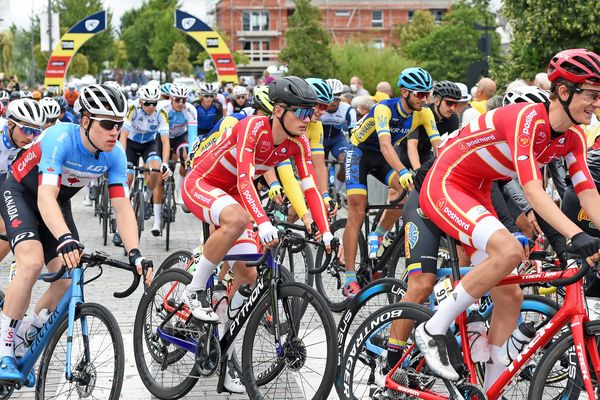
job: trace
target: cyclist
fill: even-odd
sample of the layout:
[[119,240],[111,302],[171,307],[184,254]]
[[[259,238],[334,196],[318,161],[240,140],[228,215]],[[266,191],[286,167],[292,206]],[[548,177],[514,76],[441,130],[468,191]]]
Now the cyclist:
[[164,83],[164,84],[160,86],[161,95],[161,99],[164,100],[169,100],[170,98],[170,91],[171,83]]
[[56,96],[53,100],[57,101],[60,107],[61,112],[58,118],[61,122],[76,123],[77,123],[77,119],[75,115],[70,111],[69,112],[67,101],[61,96]]
[[[348,104],[341,101],[341,96],[344,90],[342,82],[337,79],[332,78],[326,80],[327,84],[331,87],[333,95],[333,101],[329,103],[329,107],[321,118],[324,134],[323,142],[324,154],[328,155],[331,153],[336,160],[343,163],[346,157],[347,143],[346,135],[356,124],[356,111]],[[338,192],[340,191],[345,180],[343,167],[338,169],[335,185]]]
[[[400,90],[400,97],[382,101],[371,108],[369,112],[358,124],[352,133],[346,161],[346,184],[348,200],[348,221],[343,235],[344,255],[346,262],[346,281],[342,291],[345,296],[352,297],[361,290],[356,279],[354,261],[357,253],[358,237],[364,218],[364,214],[367,201],[367,175],[371,174],[381,182],[400,192],[405,189],[413,189],[412,175],[404,164],[399,159],[394,146],[420,125],[424,125],[433,147],[437,148],[440,139],[431,109],[424,107],[432,89],[432,78],[425,69],[415,67],[403,70],[399,75],[398,86]],[[386,213],[386,218],[380,224],[375,233],[380,237],[384,236],[401,214],[396,211]]]
[[234,113],[239,113],[246,108],[251,106],[248,99],[248,92],[246,88],[238,85],[233,88],[233,92],[230,96],[230,100],[227,105],[227,114],[230,115]]
[[487,367],[499,364],[498,351],[516,326],[521,304],[510,295],[512,289],[504,286],[494,287],[499,281],[513,270],[523,257],[523,245],[498,222],[488,198],[492,181],[517,176],[524,189],[528,201],[541,217],[563,234],[581,256],[593,262],[599,259],[600,239],[594,238],[583,232],[561,212],[544,190],[538,163],[544,164],[565,155],[575,190],[584,209],[595,224],[600,224],[600,213],[597,208],[600,198],[586,163],[586,143],[585,134],[580,124],[589,124],[594,111],[600,108],[600,56],[583,48],[560,51],[549,63],[548,74],[552,84],[551,102],[544,104],[519,103],[490,111],[472,121],[440,147],[440,153],[426,177],[420,195],[420,206],[427,217],[442,230],[461,241],[477,267],[462,279],[448,299],[442,302],[434,316],[415,330],[415,340],[432,371],[447,380],[457,380],[459,376],[449,362],[444,336],[453,320],[486,292],[490,290],[495,305],[489,335],[491,362]]
[[57,101],[52,98],[48,97],[42,98],[39,102],[43,109],[44,110],[45,122],[42,129],[45,129],[56,124],[61,112],[61,108]]
[[[82,90],[79,100],[82,106],[83,115],[81,125],[66,123],[56,125],[46,130],[38,140],[19,153],[14,162],[14,166],[3,187],[3,196],[5,204],[0,210],[7,229],[7,235],[18,266],[18,273],[10,283],[6,294],[0,331],[0,380],[22,382],[26,379],[16,366],[13,347],[15,334],[29,304],[32,288],[45,262],[49,271],[56,271],[63,263],[70,268],[76,267],[80,260],[80,245],[70,206],[70,199],[90,181],[107,172],[110,185],[110,192],[119,227],[123,237],[131,265],[135,265],[140,273],[149,265],[138,249],[137,229],[131,205],[126,197],[126,162],[125,155],[117,139],[127,108],[126,100],[122,94],[105,85],[90,85]],[[52,284],[36,305],[34,313],[39,314],[42,309],[54,309],[68,285],[68,280],[61,280]],[[146,285],[151,282],[152,272],[147,274]]]
[[[120,137],[120,142],[125,150],[128,164],[138,166],[140,156],[149,168],[160,169],[163,173],[162,178],[166,179],[172,172],[164,160],[168,160],[170,155],[169,130],[168,116],[164,109],[157,110],[157,105],[160,98],[160,92],[158,87],[144,85],[137,92],[139,97],[130,105]],[[156,189],[160,182],[159,174],[151,173],[148,180],[148,189],[145,202],[149,203],[151,195],[154,212],[154,221],[151,233],[155,236],[160,235],[160,228],[162,204],[162,194]],[[132,168],[128,173],[128,185],[131,186],[134,174]],[[112,242],[120,243],[120,238],[116,232]],[[158,140],[161,144],[162,153],[158,153]]]
[[211,83],[202,83],[200,86],[200,92],[201,96],[197,101],[195,105],[196,107],[198,118],[198,132],[199,140],[205,139],[214,126],[223,116],[223,109],[221,103],[216,98],[217,90]]

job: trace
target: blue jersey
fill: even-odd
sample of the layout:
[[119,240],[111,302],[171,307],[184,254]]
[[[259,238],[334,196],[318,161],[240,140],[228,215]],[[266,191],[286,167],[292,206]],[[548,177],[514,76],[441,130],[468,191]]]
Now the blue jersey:
[[161,136],[169,136],[169,130],[168,117],[165,110],[156,110],[151,114],[146,114],[139,102],[136,100],[131,105],[125,120],[123,128],[128,134],[127,139],[141,144],[150,142],[155,140],[158,134]]
[[59,120],[62,122],[72,123],[74,124],[78,123],[77,117],[71,112],[68,110],[66,110],[62,119]]
[[204,135],[211,131],[216,123],[221,119],[223,113],[222,110],[219,110],[217,105],[213,102],[206,110],[200,103],[196,108],[198,121],[198,131]]
[[180,136],[188,132],[188,144],[191,146],[196,141],[198,129],[197,120],[197,112],[194,106],[186,102],[182,111],[181,112],[175,111],[172,107],[170,99],[158,104],[158,111],[163,110],[168,114],[169,132],[169,137],[172,139]]
[[323,126],[324,134],[324,138],[338,137],[337,136],[347,132],[356,125],[356,111],[348,104],[341,102],[335,112],[325,112],[321,118],[321,122]]
[[81,139],[80,126],[75,124],[64,123],[47,128],[37,140],[19,152],[12,165],[12,173],[16,181],[21,183],[28,191],[37,196],[38,185],[51,185],[60,187],[58,198],[59,202],[68,200],[89,183],[106,172],[108,176],[109,191],[111,198],[124,197],[127,183],[125,152],[118,141],[111,152],[100,152],[96,160],[94,153],[85,148]]

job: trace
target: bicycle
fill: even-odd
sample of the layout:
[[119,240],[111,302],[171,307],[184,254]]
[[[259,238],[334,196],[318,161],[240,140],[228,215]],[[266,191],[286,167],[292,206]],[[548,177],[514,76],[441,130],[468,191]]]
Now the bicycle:
[[[590,268],[587,264],[579,270],[571,264],[565,271],[538,272],[526,275],[510,276],[503,279],[498,285],[539,283],[548,282],[555,286],[565,286],[566,295],[564,304],[553,317],[537,327],[537,334],[486,393],[478,386],[475,365],[472,361],[466,333],[466,311],[460,315],[456,322],[460,339],[451,340],[452,334],[448,332],[450,361],[462,377],[458,384],[441,380],[431,373],[413,343],[409,346],[401,360],[385,377],[385,388],[379,394],[407,395],[431,399],[438,399],[461,395],[476,399],[483,398],[496,399],[506,395],[505,390],[513,389],[522,381],[529,394],[529,399],[554,398],[578,398],[580,393],[586,392],[590,399],[599,396],[597,384],[600,373],[600,358],[598,350],[600,331],[600,321],[590,322],[585,307],[582,278]],[[378,335],[386,330],[391,320],[408,319],[417,325],[427,321],[432,313],[424,307],[408,303],[401,303],[381,310],[361,325],[352,340],[344,359],[344,395],[340,398],[353,398],[353,378],[358,354],[363,354],[362,348],[368,341],[385,340]],[[543,391],[563,384],[567,385],[548,397]],[[589,366],[591,360],[596,378],[594,389]],[[535,368],[533,375],[526,368],[533,359]],[[544,352],[537,364],[537,352],[543,348]],[[459,279],[458,272],[454,267],[453,276],[455,282]],[[385,323],[381,322],[384,314],[389,316]],[[558,333],[562,334],[549,346]]]
[[[28,378],[41,354],[37,383],[27,380],[23,385],[31,387],[36,386],[36,399],[64,398],[66,392],[68,398],[72,392],[79,398],[100,396],[95,398],[118,399],[122,388],[124,369],[124,350],[122,338],[118,323],[107,308],[97,303],[85,303],[84,298],[84,285],[98,279],[102,274],[102,264],[130,271],[134,276],[131,285],[125,291],[112,294],[118,298],[125,298],[132,294],[139,285],[140,278],[135,267],[123,262],[109,258],[108,254],[101,252],[94,252],[90,254],[83,254],[79,266],[68,271],[64,265],[57,273],[44,273],[37,278],[49,283],[62,279],[71,279],[70,289],[65,292],[57,307],[52,313],[22,357],[17,359],[18,368]],[[11,397],[15,389],[20,389],[22,385],[9,382],[0,382],[0,398],[7,399]],[[90,267],[100,267],[99,275],[85,281],[84,274]],[[107,331],[102,335],[98,335],[101,323]],[[107,358],[108,347],[112,347],[113,358]],[[109,340],[112,346],[106,346]]]
[[[99,191],[98,198],[96,201],[95,213],[99,218],[99,222],[101,225],[103,241],[103,245],[106,246],[108,241],[108,236],[111,216],[112,214],[112,203],[111,205],[108,189],[108,182],[107,175],[105,174],[98,178],[98,189]],[[113,230],[111,226],[111,231]]]
[[164,183],[163,198],[161,216],[161,232],[166,230],[166,250],[169,251],[170,241],[170,234],[171,224],[175,222],[175,218],[177,207],[175,196],[175,183],[174,176],[176,163],[171,160],[168,162],[169,168],[172,172]]
[[134,171],[134,176],[129,195],[136,219],[138,230],[138,238],[141,237],[141,234],[144,229],[144,188],[145,184],[144,179],[144,173],[162,173],[160,169],[156,169],[129,165],[129,168]]
[[[302,387],[303,394],[309,393],[311,398],[320,399],[326,398],[332,387],[337,360],[335,350],[334,321],[325,304],[316,291],[304,284],[295,282],[282,282],[280,266],[274,261],[271,253],[268,249],[263,255],[248,255],[225,257],[231,261],[245,260],[249,266],[258,266],[259,276],[256,285],[243,305],[226,328],[223,336],[219,341],[217,324],[205,323],[194,319],[185,305],[178,298],[178,294],[191,280],[191,275],[179,269],[169,269],[158,276],[140,303],[136,316],[134,328],[134,351],[139,373],[145,385],[152,394],[160,398],[178,398],[189,392],[201,376],[210,376],[220,370],[217,393],[225,391],[223,383],[228,359],[227,353],[244,327],[242,366],[244,382],[250,398],[289,398],[289,374],[298,372],[306,366],[311,377],[300,376],[299,385],[309,381],[308,387]],[[207,290],[211,296],[213,279],[209,279]],[[267,368],[257,367],[262,361]],[[281,382],[288,378],[287,384]],[[183,366],[176,365],[181,361]]]

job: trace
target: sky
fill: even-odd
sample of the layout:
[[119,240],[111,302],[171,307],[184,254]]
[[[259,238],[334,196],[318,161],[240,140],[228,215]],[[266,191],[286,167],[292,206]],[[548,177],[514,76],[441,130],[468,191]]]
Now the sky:
[[[19,28],[28,28],[30,24],[30,15],[40,13],[44,6],[47,6],[49,0],[0,0],[0,30],[9,26],[14,22]],[[118,27],[120,18],[124,12],[130,9],[137,8],[143,4],[143,0],[103,0],[104,5],[113,11],[113,26]],[[183,4],[182,9],[199,18],[211,25],[211,21],[207,19],[206,13],[207,5],[210,4],[210,0],[179,0]]]

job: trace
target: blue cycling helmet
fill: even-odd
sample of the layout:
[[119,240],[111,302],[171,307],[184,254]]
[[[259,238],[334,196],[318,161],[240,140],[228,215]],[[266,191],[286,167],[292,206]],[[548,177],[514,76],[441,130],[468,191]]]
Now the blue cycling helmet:
[[398,84],[397,84],[399,88],[405,88],[409,90],[419,91],[426,92],[431,91],[433,86],[433,81],[429,73],[425,70],[421,68],[417,67],[410,67],[412,68],[407,68],[402,71],[399,76]]
[[164,83],[160,88],[161,93],[165,95],[170,95],[170,91],[171,83]]
[[68,105],[66,99],[61,96],[55,96],[54,99],[55,100],[57,101],[62,111],[65,111],[68,107]]
[[318,102],[326,104],[333,102],[333,93],[332,89],[325,80],[318,78],[307,78],[306,80],[312,87],[316,93]]

